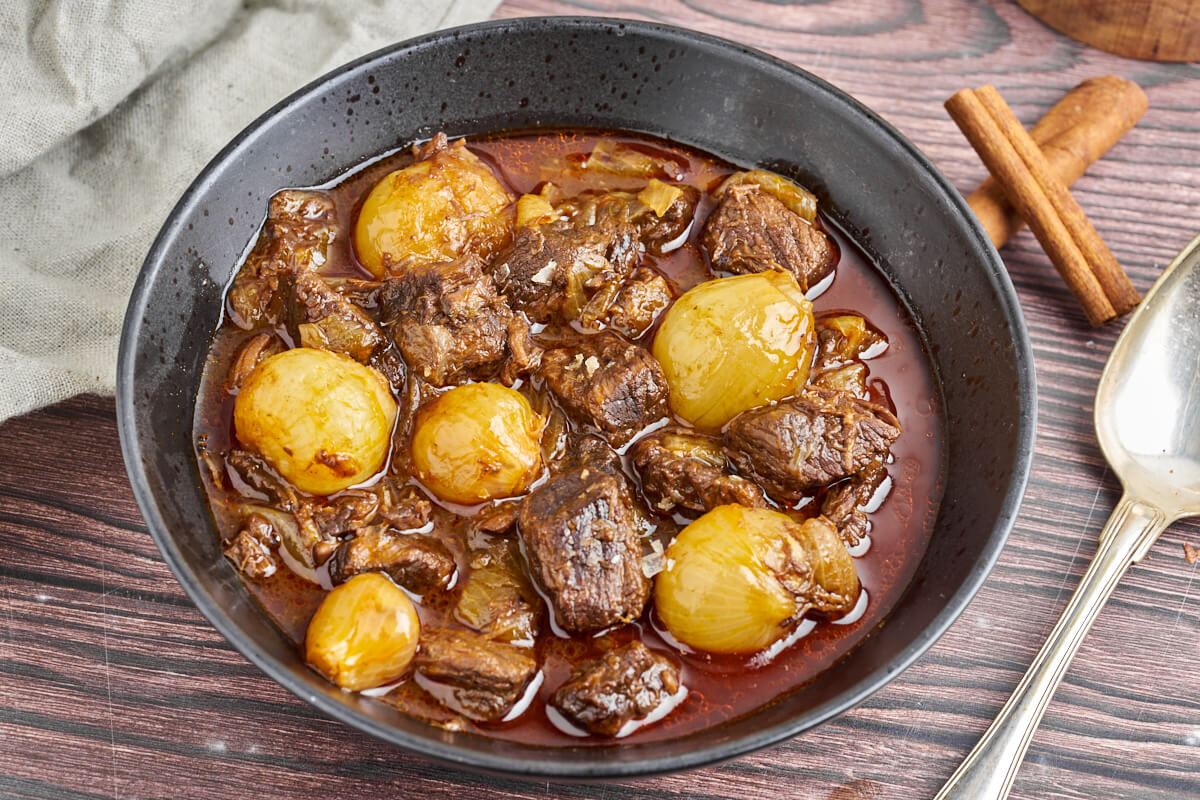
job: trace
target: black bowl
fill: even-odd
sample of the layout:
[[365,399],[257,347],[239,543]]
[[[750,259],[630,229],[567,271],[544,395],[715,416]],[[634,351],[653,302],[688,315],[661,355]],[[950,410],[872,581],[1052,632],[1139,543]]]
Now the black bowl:
[[[727,41],[659,25],[592,18],[544,18],[495,22],[440,32],[382,50],[330,73],[280,103],[233,140],[202,172],[167,219],[143,266],[125,318],[118,374],[118,413],[124,458],[140,508],[167,562],[197,606],[238,650],[283,686],[331,716],[396,744],[453,764],[516,775],[581,778],[636,775],[698,766],[778,742],[848,709],[884,685],[925,651],[961,612],[994,565],[1017,511],[1030,463],[1036,411],[1034,373],[1023,318],[1003,264],[959,195],[916,148],[864,106],[801,69]],[[691,145],[744,165],[763,165],[789,173],[815,190],[834,217],[874,258],[917,322],[939,378],[946,418],[948,468],[944,498],[929,548],[910,587],[886,621],[836,667],[782,700],[749,715],[677,740],[602,748],[538,748],[440,730],[379,704],[339,691],[305,667],[296,650],[258,608],[222,555],[198,474],[191,442],[193,409],[210,336],[219,322],[223,288],[264,216],[268,197],[284,187],[316,185],[401,144],[444,130],[452,136],[540,126],[595,126],[644,132]]]

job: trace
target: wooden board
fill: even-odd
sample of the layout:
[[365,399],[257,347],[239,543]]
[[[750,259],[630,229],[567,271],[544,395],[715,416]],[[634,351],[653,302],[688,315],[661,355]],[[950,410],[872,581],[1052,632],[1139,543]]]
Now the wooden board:
[[[932,797],[998,710],[1055,620],[1095,548],[1095,538],[1119,491],[1095,444],[1089,420],[1096,379],[1121,325],[1092,331],[1028,231],[1004,249],[1033,337],[1041,395],[1039,435],[1029,491],[1008,545],[983,590],[936,646],[898,679],[853,711],[773,749],[696,772],[606,785],[546,785],[477,776],[432,764],[326,719],[270,681],[231,648],[192,606],[159,557],[135,506],[122,468],[111,399],[82,398],[0,425],[0,798],[189,798],[194,800],[417,797],[422,798],[801,798],[805,800],[919,800]],[[1142,292],[1200,227],[1200,68],[1126,61],[1085,47],[1041,26],[1013,3],[958,0],[834,0],[791,4],[742,0],[510,0],[498,14],[592,13],[632,16],[690,26],[767,50],[816,72],[873,107],[921,147],[961,190],[970,190],[984,171],[940,105],[956,89],[994,82],[1026,123],[1035,119],[1070,87],[1089,76],[1114,72],[1139,80],[1150,94],[1150,111],[1132,133],[1075,186],[1079,199]],[[1172,527],[1124,581],[1089,637],[1037,734],[1012,796],[1021,800],[1183,800],[1200,797],[1200,567],[1183,560],[1182,542],[1200,546],[1200,524],[1182,523]]]
[[1060,32],[1105,51],[1132,58],[1160,61],[1200,61],[1200,0],[1017,0],[1027,11]]

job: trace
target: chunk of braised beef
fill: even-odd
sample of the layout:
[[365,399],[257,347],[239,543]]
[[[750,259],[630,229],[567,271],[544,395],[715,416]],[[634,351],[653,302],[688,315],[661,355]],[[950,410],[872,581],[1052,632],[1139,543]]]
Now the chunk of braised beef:
[[400,392],[405,387],[407,374],[407,367],[398,349],[394,346],[389,345],[377,349],[366,363],[379,372],[396,392]]
[[682,244],[683,239],[693,222],[700,195],[699,191],[692,186],[676,185],[681,191],[679,197],[674,200],[661,217],[651,213],[642,215],[639,220],[639,231],[648,251],[655,255],[661,255],[675,249]]
[[288,300],[288,327],[294,338],[302,346],[338,352],[365,363],[380,348],[386,344],[386,340],[378,325],[357,305],[332,287],[313,269],[298,269],[286,276],[283,283],[287,288],[285,295]]
[[427,497],[411,485],[399,485],[396,476],[389,476],[379,483],[377,491],[380,501],[378,516],[397,531],[413,531],[424,528],[430,521],[432,510],[432,504]]
[[729,422],[724,434],[725,451],[741,474],[757,482],[774,498],[784,500],[798,499],[804,492],[847,477],[886,457],[890,447],[902,431],[899,422],[888,409],[843,392],[810,385],[802,394],[772,405],[746,411]]
[[273,196],[269,202],[267,218],[255,246],[240,269],[228,293],[232,322],[245,329],[281,324],[284,320],[286,300],[280,291],[281,280],[297,272],[316,269],[325,261],[329,244],[336,237],[336,215],[333,199],[322,192],[304,190],[284,190]]
[[433,537],[399,534],[382,525],[361,528],[353,538],[341,544],[334,552],[329,562],[329,576],[334,585],[339,584],[362,572],[375,571],[385,572],[399,585],[419,595],[451,586],[456,570],[456,563],[453,556],[441,541]]
[[746,184],[728,187],[719,204],[706,221],[702,236],[702,243],[715,270],[736,273],[753,273],[774,270],[789,272],[795,277],[802,290],[806,291],[832,272],[839,258],[839,247],[828,235],[793,212],[777,198],[756,185]]
[[650,329],[659,316],[672,302],[674,294],[667,280],[652,269],[639,267],[621,286],[601,321],[609,328],[632,340],[638,339]]
[[322,502],[304,498],[300,501],[307,509],[313,523],[323,536],[329,539],[336,539],[377,522],[384,522],[397,532],[416,531],[429,523],[432,506],[429,500],[414,487],[400,484],[395,476],[389,475],[371,489],[348,490]]
[[273,549],[278,545],[278,538],[270,521],[258,514],[250,514],[234,539],[225,546],[224,554],[243,574],[252,579],[260,580],[272,576],[277,570]]
[[852,314],[837,314],[830,316],[823,316],[816,321],[818,345],[814,360],[813,371],[819,371],[837,368],[852,362],[882,344],[886,345],[886,337],[870,328],[863,317]]
[[560,203],[552,220],[536,225],[518,227],[511,249],[496,259],[496,275],[514,308],[524,309],[535,322],[548,322],[556,316],[574,320],[597,292],[612,291],[635,269],[645,250],[637,215],[650,213],[628,192],[584,193]]
[[329,276],[325,278],[327,284],[341,295],[356,305],[365,309],[377,307],[379,294],[382,287],[382,281],[374,278],[369,279],[354,277],[348,277],[340,276]]
[[554,219],[543,223],[518,227],[512,245],[496,259],[494,272],[509,302],[536,322],[545,323],[557,318],[580,321],[586,329],[598,329],[607,323],[624,332],[645,331],[672,296],[665,281],[656,280],[650,270],[625,288],[646,250],[658,255],[677,246],[691,224],[700,193],[692,187],[680,186],[680,193],[660,217],[630,192],[585,193],[556,205]]
[[887,470],[882,462],[875,462],[844,481],[831,487],[822,501],[821,512],[837,529],[839,534],[848,547],[856,546],[870,531],[870,522],[864,508],[869,503],[887,476]]
[[485,377],[499,369],[505,382],[510,383],[537,363],[540,350],[532,341],[527,321],[511,310],[497,291],[491,276],[483,271],[483,262],[476,256],[470,255],[458,261],[412,267],[385,282],[380,296],[384,320],[395,343],[412,369],[429,383],[441,386],[465,379]]
[[244,484],[271,500],[273,504],[286,511],[292,511],[300,504],[298,492],[279,476],[260,456],[245,450],[233,449],[225,457],[226,463]]
[[504,294],[513,308],[523,312],[534,322],[547,323],[559,316],[569,319],[576,319],[591,297],[605,286],[616,285],[633,270],[643,250],[636,225],[607,216],[586,225],[578,219],[556,221],[540,225],[518,227],[511,248],[497,257],[495,273]]
[[627,342],[614,334],[606,332],[585,337],[575,346],[552,349],[544,354],[540,372],[546,386],[557,398],[566,411],[581,421],[598,428],[615,447],[625,444],[641,429],[665,416],[668,387],[662,368],[645,348]]
[[524,500],[518,520],[518,528],[533,577],[549,597],[560,625],[569,632],[589,632],[634,619],[641,614],[649,595],[650,583],[641,569],[642,548],[631,494],[623,479],[591,466],[582,466],[552,477]]
[[539,366],[544,348],[533,339],[531,324],[523,314],[514,312],[508,322],[508,355],[504,363],[499,377],[504,384],[512,386],[517,379],[532,373]]
[[886,339],[868,326],[861,316],[850,314],[837,314],[830,316],[824,316],[817,320],[818,345],[811,373],[811,383],[829,389],[847,392],[865,400],[872,399],[867,383],[868,369],[860,359],[863,355],[881,345],[886,346]]
[[608,442],[598,435],[573,433],[568,435],[566,447],[560,458],[551,464],[551,471],[557,474],[582,466],[590,466],[613,475],[618,475],[621,471],[621,459]]
[[365,363],[386,340],[377,325],[357,304],[327,283],[318,270],[325,263],[329,244],[336,236],[335,206],[331,198],[319,192],[286,189],[271,198],[266,222],[255,246],[236,276],[228,295],[233,322],[244,328],[286,324],[293,339],[305,346],[340,352]]
[[656,431],[639,440],[631,449],[632,462],[640,478],[643,492],[653,507],[659,512],[668,513],[679,507],[697,511],[705,511],[727,503],[747,506],[764,506],[768,504],[761,488],[730,470],[719,438],[678,427],[672,427]]
[[325,536],[337,537],[367,525],[373,521],[380,507],[379,497],[371,491],[350,490],[339,496],[314,507],[312,514],[314,523]]
[[598,659],[582,662],[572,669],[571,678],[555,692],[551,703],[571,722],[595,735],[616,736],[627,722],[645,717],[679,692],[680,684],[678,667],[668,658],[652,651],[641,642],[635,640],[619,648],[610,650]]
[[414,660],[415,669],[418,675],[438,685],[422,684],[424,688],[453,710],[475,720],[491,722],[501,720],[513,707],[537,671],[537,663],[526,649],[488,639],[466,631],[426,627],[421,630],[418,651]]
[[485,506],[472,518],[471,525],[474,530],[492,534],[504,534],[510,531],[516,523],[519,512],[519,501],[510,501],[499,503],[493,503]]

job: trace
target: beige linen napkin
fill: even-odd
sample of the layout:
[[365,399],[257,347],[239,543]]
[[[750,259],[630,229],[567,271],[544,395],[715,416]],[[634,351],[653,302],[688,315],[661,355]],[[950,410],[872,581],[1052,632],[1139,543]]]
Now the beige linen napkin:
[[321,73],[378,47],[435,29],[486,19],[500,0],[53,0],[11,0],[0,4],[0,421],[81,392],[114,392],[116,349],[129,291],[154,234],[190,180],[233,135],[270,106]]

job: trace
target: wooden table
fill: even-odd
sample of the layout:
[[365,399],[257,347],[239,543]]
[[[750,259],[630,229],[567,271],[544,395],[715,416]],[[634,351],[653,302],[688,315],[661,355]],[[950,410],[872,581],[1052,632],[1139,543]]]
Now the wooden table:
[[[122,468],[111,399],[79,398],[0,426],[0,798],[423,797],[793,797],[818,800],[919,800],[933,795],[997,712],[1062,609],[1094,550],[1097,532],[1118,497],[1118,486],[1099,454],[1090,423],[1094,384],[1121,324],[1092,331],[1028,232],[1003,250],[1033,335],[1041,402],[1037,449],[1029,489],[1016,526],[995,571],[963,616],[925,657],[860,707],[781,746],[720,766],[680,775],[600,786],[528,784],[462,773],[423,761],[321,716],[261,674],[224,641],[190,603],[158,555],[136,508]],[[1142,291],[1200,226],[1200,67],[1131,62],[1081,46],[1045,28],[1006,0],[834,0],[796,3],[702,0],[509,0],[497,14],[601,13],[639,17],[697,28],[770,51],[835,83],[879,112],[924,150],[960,189],[969,190],[985,172],[940,106],[958,88],[994,82],[1028,123],[1084,77],[1114,72],[1135,79],[1148,90],[1151,109],[1137,128],[1077,185],[1077,196]],[[1013,797],[1177,800],[1200,796],[1200,588],[1192,586],[1199,567],[1184,560],[1182,542],[1200,543],[1200,525],[1178,523],[1125,579],[1081,650],[1036,736]]]

